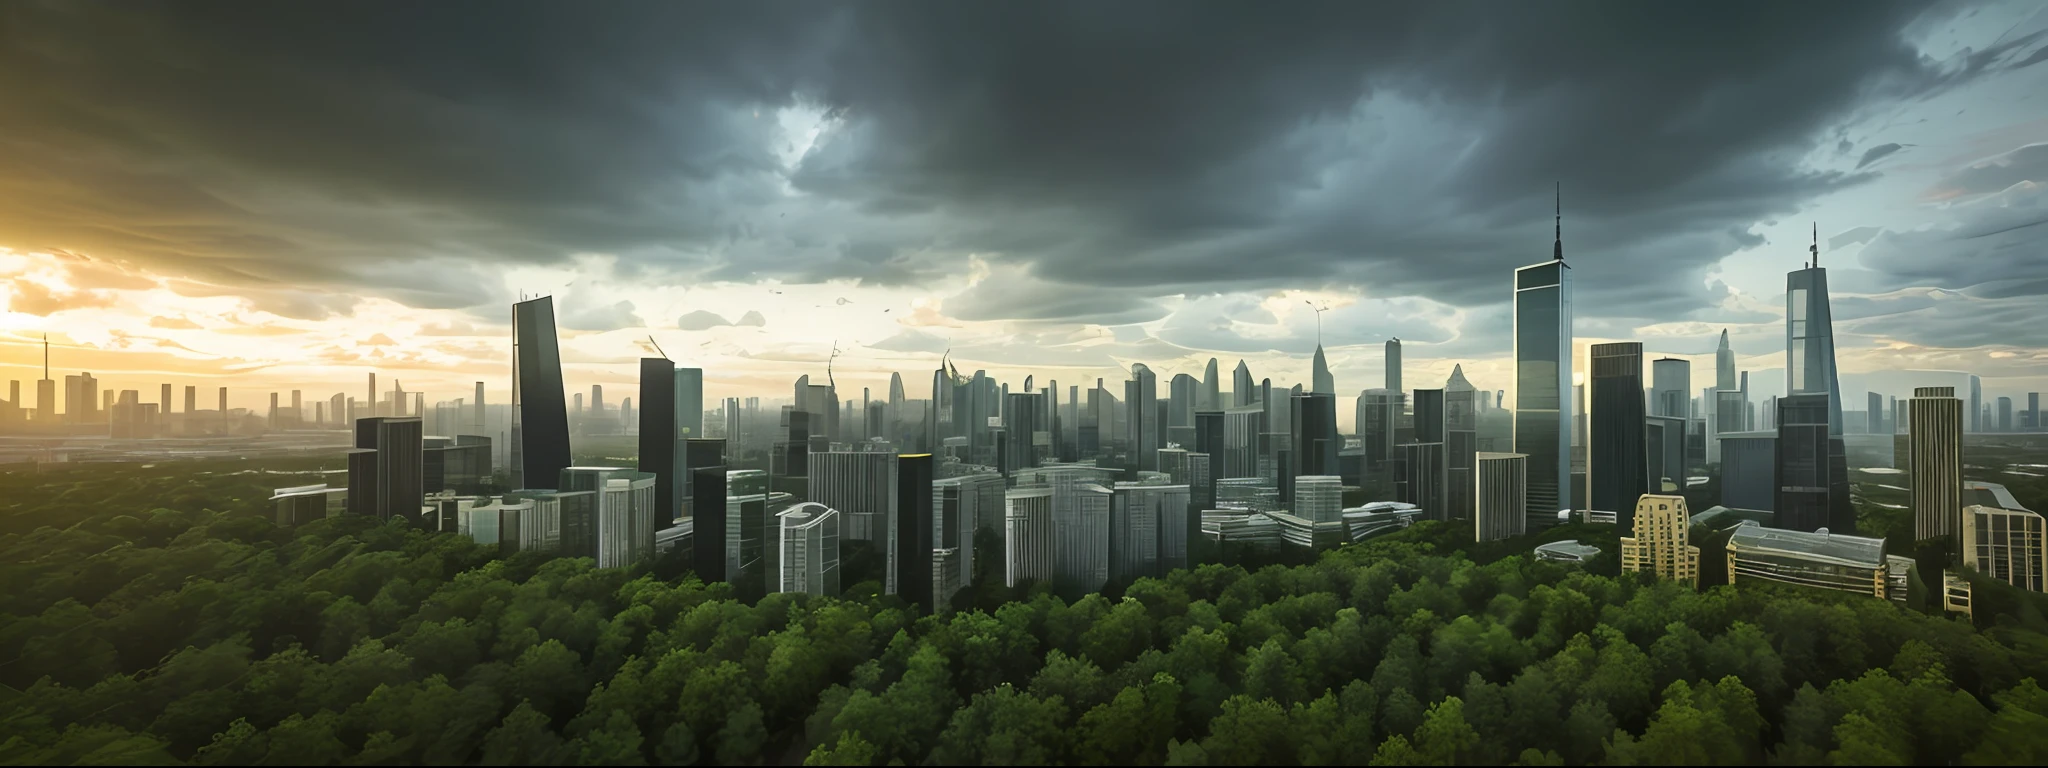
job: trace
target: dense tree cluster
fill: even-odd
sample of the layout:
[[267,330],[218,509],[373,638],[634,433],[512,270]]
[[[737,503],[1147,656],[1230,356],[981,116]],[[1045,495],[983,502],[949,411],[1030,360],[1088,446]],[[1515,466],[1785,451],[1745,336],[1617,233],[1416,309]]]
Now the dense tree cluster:
[[2048,641],[2036,612],[1973,624],[1909,611],[1873,598],[1745,585],[1705,589],[1576,569],[1456,544],[1454,533],[1432,523],[1290,567],[1205,566],[1067,604],[1037,589],[1003,605],[920,617],[894,597],[821,598],[777,594],[748,606],[723,586],[532,555],[504,557],[459,537],[340,517],[289,531],[273,528],[260,501],[144,512],[105,503],[114,489],[49,483],[36,487],[86,511],[65,523],[0,536],[0,756],[8,763],[391,764],[1291,764],[2048,763]]

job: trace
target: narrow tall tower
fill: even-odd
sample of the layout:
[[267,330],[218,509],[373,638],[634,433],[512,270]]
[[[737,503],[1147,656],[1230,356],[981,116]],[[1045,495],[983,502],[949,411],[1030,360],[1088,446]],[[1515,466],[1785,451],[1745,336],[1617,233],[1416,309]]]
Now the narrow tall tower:
[[1557,524],[1557,514],[1568,503],[1570,414],[1564,399],[1571,390],[1573,359],[1571,271],[1562,256],[1560,195],[1552,260],[1516,269],[1514,277],[1516,387],[1513,440],[1516,452],[1527,456],[1526,512],[1530,531]]
[[[1786,393],[1796,410],[1823,415],[1827,430],[1825,447],[1809,446],[1815,454],[1825,450],[1825,462],[1813,466],[1813,475],[1800,482],[1781,481],[1781,493],[1793,487],[1814,489],[1793,493],[1798,500],[1785,502],[1777,512],[1781,526],[1809,530],[1824,526],[1836,533],[1854,533],[1855,514],[1849,497],[1841,399],[1836,367],[1826,270],[1818,266],[1818,240],[1816,223],[1806,267],[1788,274],[1786,297]],[[1803,468],[1780,465],[1779,472],[1782,478],[1802,474]],[[1788,442],[1781,436],[1779,453],[1794,457],[1799,452],[1787,453]],[[1822,420],[1804,415],[1805,423],[1817,425]],[[1804,519],[1803,527],[1786,521]],[[1800,509],[1785,509],[1787,502]]]

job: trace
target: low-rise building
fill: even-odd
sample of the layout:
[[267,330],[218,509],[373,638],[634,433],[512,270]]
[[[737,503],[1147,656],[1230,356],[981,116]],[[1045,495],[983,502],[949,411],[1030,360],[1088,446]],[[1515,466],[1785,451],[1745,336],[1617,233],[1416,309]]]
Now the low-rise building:
[[1638,499],[1634,518],[1633,535],[1620,539],[1622,571],[1651,573],[1661,578],[1697,584],[1700,550],[1689,542],[1689,516],[1684,497],[1653,494],[1645,494]]
[[1882,599],[1887,597],[1891,587],[1893,564],[1883,553],[1884,540],[1828,532],[1825,528],[1812,532],[1767,528],[1751,521],[1744,521],[1731,532],[1726,551],[1730,583],[1759,579],[1815,588],[1869,595]]

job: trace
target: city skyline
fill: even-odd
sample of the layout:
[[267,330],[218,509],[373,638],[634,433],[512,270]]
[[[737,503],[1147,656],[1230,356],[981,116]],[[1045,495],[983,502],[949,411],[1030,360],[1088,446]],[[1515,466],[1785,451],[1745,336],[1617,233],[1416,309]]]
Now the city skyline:
[[[681,159],[733,154],[740,158],[694,178],[687,163],[619,164],[652,146],[637,132],[611,146],[585,141],[602,111],[505,136],[512,172],[562,171],[573,184],[481,194],[491,175],[432,142],[473,124],[428,108],[354,119],[419,140],[392,150],[446,174],[445,186],[408,191],[382,163],[344,170],[313,156],[354,151],[332,128],[296,125],[286,153],[222,145],[197,97],[255,98],[259,85],[170,83],[171,98],[147,99],[85,131],[77,103],[52,88],[128,72],[233,30],[229,23],[91,6],[25,11],[19,29],[61,43],[108,13],[162,35],[159,45],[93,52],[98,67],[68,67],[18,46],[4,88],[42,118],[0,154],[18,173],[1,216],[0,378],[40,379],[40,335],[51,333],[55,376],[90,371],[109,390],[229,385],[232,406],[261,410],[270,391],[355,392],[368,371],[450,401],[484,380],[490,402],[510,398],[509,304],[528,294],[556,297],[566,389],[630,392],[650,335],[682,366],[705,369],[705,398],[780,396],[797,375],[821,375],[833,346],[839,395],[887,388],[890,373],[930,371],[948,348],[956,365],[1001,379],[1118,380],[1137,362],[1164,379],[1245,358],[1257,377],[1309,384],[1318,317],[1339,398],[1381,385],[1382,341],[1401,337],[1411,384],[1437,387],[1458,364],[1478,389],[1514,391],[1505,272],[1543,258],[1552,182],[1560,185],[1577,293],[1573,353],[1583,373],[1591,344],[1630,340],[1708,371],[1722,327],[1759,403],[1783,388],[1783,275],[1805,259],[1809,228],[1819,220],[1822,264],[1831,268],[1841,391],[1909,392],[1913,382],[1869,383],[1900,369],[1965,370],[1984,377],[1985,402],[2048,388],[2048,342],[2028,308],[2044,290],[2023,255],[2048,204],[2048,125],[2032,95],[2048,84],[2038,51],[2048,19],[2036,6],[1989,4],[1950,14],[1879,8],[1813,36],[1793,19],[1706,18],[1691,32],[1629,18],[1689,57],[1710,54],[1684,37],[1738,21],[1764,35],[1757,61],[1702,60],[1685,77],[1789,107],[1724,116],[1728,147],[1664,142],[1573,151],[1561,134],[1638,91],[1620,78],[1571,80],[1583,63],[1536,61],[1512,74],[1494,67],[1537,53],[1519,48],[1405,69],[1407,49],[1313,63],[1232,40],[1257,66],[1219,95],[1270,100],[1274,114],[1242,117],[1187,98],[1193,75],[1156,78],[1162,114],[1143,119],[1100,104],[1037,118],[1109,137],[1063,150],[1048,138],[996,131],[986,145],[926,147],[905,120],[956,100],[963,83],[932,75],[902,94],[874,87],[896,65],[864,56],[811,14],[721,20],[742,40],[788,21],[795,37],[760,41],[775,53],[816,42],[814,58],[763,66],[763,83],[722,82],[656,118],[659,127],[717,126]],[[1019,113],[1040,79],[977,59],[959,64],[1017,102],[950,117],[953,129]],[[1470,91],[1486,83],[1557,89],[1588,114],[1550,115],[1519,133],[1500,124],[1547,107],[1533,95],[1489,105]],[[821,14],[907,35],[914,56],[945,55],[934,31],[885,9]],[[622,201],[589,183],[602,171],[674,205],[627,204],[609,231],[574,205]],[[333,97],[348,100],[423,94],[420,64],[404,48],[376,69],[399,80]],[[297,75],[335,78],[370,36],[335,32]],[[1217,121],[1216,136],[1186,137],[1142,158],[1135,141],[1177,118]],[[1688,101],[1632,103],[1636,125],[1675,124]],[[923,151],[994,163],[983,178],[936,168]],[[1807,74],[1798,95],[1749,82],[1756,71]],[[752,59],[723,45],[672,63],[675,68]],[[638,223],[695,207],[702,218],[646,235]],[[625,15],[554,20],[621,36]],[[672,82],[634,78],[620,98],[636,104]],[[1334,71],[1362,76],[1369,85],[1291,87]],[[260,60],[295,35],[286,23],[247,57]],[[162,126],[163,140],[138,143],[114,127]],[[621,67],[649,51],[625,46],[593,67]],[[1568,6],[1541,27],[1575,40]],[[515,8],[511,24],[549,22],[547,8]],[[524,223],[514,203],[567,207]],[[123,178],[94,163],[107,155],[136,161]],[[170,203],[166,190],[205,192],[206,205]],[[550,236],[514,246],[505,237],[551,224]],[[998,149],[1040,159],[1044,169],[1018,169]],[[1481,32],[1500,35],[1515,14],[1493,14]],[[542,92],[493,106],[515,115]],[[1407,155],[1458,160],[1416,169]],[[1267,193],[1314,190],[1292,205]],[[1853,62],[1816,72],[1822,54]],[[1163,41],[1141,33],[1131,44],[1158,50]],[[470,225],[433,225],[434,209]],[[1621,160],[1664,173],[1617,172]],[[961,24],[1000,23],[965,10]],[[992,216],[998,201],[1028,215]],[[925,182],[953,197],[914,195]]]

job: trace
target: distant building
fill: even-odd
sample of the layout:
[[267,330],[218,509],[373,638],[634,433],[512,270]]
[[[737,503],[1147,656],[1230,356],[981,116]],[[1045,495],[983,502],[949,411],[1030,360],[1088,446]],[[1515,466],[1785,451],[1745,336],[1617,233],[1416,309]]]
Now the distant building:
[[[1412,525],[1421,515],[1421,510],[1413,505],[1399,502],[1382,501],[1369,503],[1363,506],[1344,510],[1341,516],[1344,523],[1344,529],[1350,540],[1355,542],[1404,529]],[[1518,514],[1520,507],[1514,507]]]
[[1621,539],[1621,558],[1623,571],[1650,573],[1665,579],[1697,584],[1700,550],[1689,542],[1689,515],[1684,497],[1646,494],[1638,500],[1635,510],[1633,535]]
[[1523,499],[1527,472],[1526,455],[1511,453],[1480,452],[1476,456],[1475,485],[1474,498],[1476,503],[1474,521],[1476,541],[1489,541],[1522,535],[1526,530],[1526,506]]
[[839,512],[814,501],[796,505],[780,513],[778,531],[779,568],[777,591],[804,593],[821,596],[837,596],[840,592]]
[[1309,475],[1296,478],[1294,514],[1318,523],[1328,523],[1339,522],[1344,509],[1342,503],[1342,483],[1340,477],[1327,475]]
[[1775,432],[1725,432],[1718,437],[1721,447],[1721,505],[1732,508],[1771,511],[1775,505],[1776,437]]
[[514,382],[511,433],[510,480],[513,488],[527,488],[554,481],[571,462],[567,408],[551,297],[543,297],[514,304]]
[[893,512],[895,545],[890,547],[888,567],[896,576],[896,593],[929,613],[937,612],[937,586],[930,580],[935,568],[933,557],[935,529],[933,502],[935,475],[934,459],[931,454],[904,454],[898,456],[896,464],[898,487],[896,498],[897,507]]
[[2032,511],[1973,505],[1964,509],[1961,530],[1961,546],[1964,562],[1986,576],[2036,592],[2044,591],[2044,573],[2048,573],[2048,537],[2042,516]]
[[1888,598],[1892,564],[1883,553],[1884,540],[1830,533],[1824,529],[1812,533],[1764,527],[1752,521],[1745,521],[1734,528],[1726,547],[1730,583],[1756,579],[1868,595],[1881,599]]

